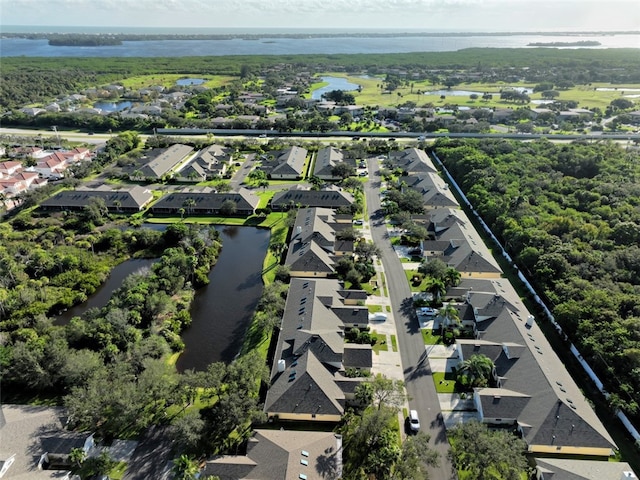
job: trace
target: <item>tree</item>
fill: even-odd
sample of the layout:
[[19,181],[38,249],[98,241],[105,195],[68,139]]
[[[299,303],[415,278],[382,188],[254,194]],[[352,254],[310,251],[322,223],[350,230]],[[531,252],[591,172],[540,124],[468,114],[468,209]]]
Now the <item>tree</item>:
[[74,470],[79,470],[86,459],[87,455],[84,449],[80,448],[73,448],[69,454],[69,460],[73,466]]
[[370,262],[374,256],[378,256],[380,254],[380,250],[374,243],[364,240],[357,243],[355,247],[355,252],[362,260],[366,262]]
[[414,435],[408,436],[403,443],[400,456],[395,465],[392,476],[392,480],[428,480],[427,466],[437,466],[439,462],[439,457],[438,453],[429,447],[430,436],[421,431]]
[[444,280],[446,286],[449,287],[457,286],[460,282],[461,276],[460,272],[455,269],[456,268],[449,267],[445,272],[443,280]]
[[461,385],[468,388],[483,387],[488,387],[493,377],[495,366],[492,360],[483,354],[476,354],[465,360],[459,364],[456,374],[456,381]]
[[419,267],[419,272],[436,279],[445,280],[447,269],[449,268],[445,262],[438,258],[434,258],[429,260],[424,260]]
[[444,281],[437,278],[429,277],[426,281],[425,291],[431,294],[434,303],[439,304],[441,296],[446,293],[446,286]]
[[455,327],[459,327],[460,323],[459,313],[455,306],[448,302],[444,307],[439,310],[438,315],[443,318],[442,322],[441,327],[443,331],[448,328]]
[[184,454],[177,458],[173,460],[173,465],[171,471],[173,475],[175,480],[191,480],[195,479],[198,472],[199,472],[199,468],[198,464],[196,460]]
[[182,205],[186,210],[190,215],[194,209],[192,208],[196,206],[196,202],[194,198],[188,198],[183,201]]
[[344,179],[355,175],[355,171],[354,167],[345,162],[341,162],[332,167],[331,173],[334,177],[338,177]]
[[347,415],[341,432],[343,436],[343,479],[348,480],[359,480],[363,478],[389,478],[394,465],[400,456],[400,449],[396,430],[392,426],[397,413],[394,409],[384,407],[380,409],[366,409],[361,416],[352,414]]
[[222,204],[220,208],[220,213],[225,216],[231,216],[235,214],[237,210],[237,206],[235,202],[230,199],[226,199]]
[[[396,411],[404,404],[406,397],[403,381],[390,379],[379,373],[376,376],[365,382],[371,387],[364,387],[370,391],[371,404],[379,410],[386,407]],[[363,400],[368,396],[361,393],[360,396]],[[356,389],[357,391],[360,387],[359,385]]]
[[513,433],[503,430],[490,431],[485,425],[475,421],[458,424],[447,432],[451,440],[451,447],[449,455],[455,468],[463,470],[468,474],[464,477],[473,480],[492,480],[499,478],[506,480],[519,480],[527,469],[526,448],[526,443]]
[[102,225],[104,222],[104,218],[108,213],[108,209],[104,199],[100,197],[91,197],[88,202],[88,203],[84,208],[85,215],[87,220],[97,225]]

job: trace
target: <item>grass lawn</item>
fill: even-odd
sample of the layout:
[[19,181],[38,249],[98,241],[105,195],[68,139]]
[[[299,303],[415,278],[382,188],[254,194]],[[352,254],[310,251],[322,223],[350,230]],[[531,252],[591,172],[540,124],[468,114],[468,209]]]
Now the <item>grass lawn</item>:
[[[511,87],[534,88],[535,84],[519,82],[498,82],[488,83],[470,82],[454,86],[450,90],[466,90],[480,93],[479,98],[473,99],[468,96],[445,95],[443,100],[440,94],[434,95],[427,95],[419,92],[447,90],[446,86],[438,84],[433,84],[426,80],[405,85],[390,93],[384,93],[380,87],[384,81],[383,77],[360,78],[362,77],[329,72],[324,75],[344,78],[348,81],[362,86],[362,92],[352,91],[358,105],[371,106],[394,106],[409,101],[415,102],[419,106],[429,103],[441,107],[447,104],[455,104],[472,108],[488,107],[497,108],[512,108],[524,106],[511,102],[507,102],[500,99],[500,90]],[[603,83],[595,83],[588,85],[579,85],[567,90],[559,90],[560,94],[557,100],[573,100],[578,102],[580,108],[593,108],[597,107],[604,109],[612,100],[622,97],[626,88],[640,88],[640,85],[628,84],[622,86]],[[326,85],[326,82],[318,82],[311,85],[311,91]],[[540,92],[529,95],[532,101],[542,99]],[[481,98],[484,92],[494,95],[491,100],[486,101]],[[596,91],[597,87],[614,88],[618,89],[611,91]],[[530,103],[524,107],[536,108],[541,105]]]
[[123,477],[127,466],[126,462],[118,462],[111,471],[109,471],[108,475],[111,480],[121,480]]
[[[258,196],[260,200],[257,208],[265,208],[276,192],[271,190],[268,190],[264,191],[254,192]],[[287,214],[285,213],[280,214],[284,216]]]
[[139,89],[156,85],[161,85],[168,88],[172,87],[176,85],[177,80],[184,78],[199,78],[205,80],[204,86],[211,88],[218,87],[229,83],[237,79],[237,77],[220,75],[207,75],[195,74],[191,75],[187,74],[152,74],[150,75],[143,75],[130,77],[119,81],[125,88],[134,89]]
[[405,270],[405,274],[407,278],[407,282],[408,282],[412,292],[422,292],[425,290],[427,282],[426,281],[427,277],[423,276],[422,282],[418,285],[415,285],[411,280],[414,275],[418,274],[418,270]]
[[442,338],[436,331],[427,329],[422,329],[421,331],[425,345],[438,345],[442,344]]
[[455,384],[456,384],[454,375],[450,372],[445,373],[443,372],[433,372],[432,376],[436,389],[437,393],[455,393]]
[[382,306],[380,305],[372,305],[368,306],[369,313],[374,313],[383,311],[382,310]]
[[379,334],[375,331],[371,331],[371,336],[377,339],[377,340],[376,344],[372,346],[372,350],[377,354],[381,351],[388,351],[388,346],[387,342],[386,335],[383,335]]
[[398,338],[394,335],[391,335],[391,339],[392,351],[394,352],[398,352],[397,339]]

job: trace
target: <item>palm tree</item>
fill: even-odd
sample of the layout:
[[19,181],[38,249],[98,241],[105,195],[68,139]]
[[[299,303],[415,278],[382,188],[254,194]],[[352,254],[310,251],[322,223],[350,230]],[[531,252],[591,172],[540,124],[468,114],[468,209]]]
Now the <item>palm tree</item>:
[[183,207],[187,207],[186,208],[189,214],[191,214],[193,210],[193,208],[196,204],[196,201],[192,198],[187,198],[183,203]]
[[73,448],[69,454],[69,460],[76,469],[80,468],[83,462],[86,460],[87,456],[86,452],[81,448]]
[[174,475],[174,479],[179,480],[190,480],[195,479],[197,474],[199,471],[199,467],[195,459],[194,459],[184,454],[174,460],[172,470],[172,474]]
[[493,378],[495,366],[492,360],[483,354],[476,354],[465,360],[459,364],[457,372],[457,380],[460,384],[471,388],[478,387],[487,387]]
[[459,283],[461,278],[461,274],[454,268],[449,268],[445,271],[444,278],[444,282],[447,287],[457,286]]
[[426,282],[425,292],[426,291],[431,294],[433,299],[434,303],[438,303],[442,295],[446,294],[446,286],[444,281],[440,279],[432,277],[429,277]]
[[439,316],[443,317],[442,325],[442,329],[447,328],[453,325],[457,327],[460,323],[459,312],[452,304],[449,303],[439,310]]

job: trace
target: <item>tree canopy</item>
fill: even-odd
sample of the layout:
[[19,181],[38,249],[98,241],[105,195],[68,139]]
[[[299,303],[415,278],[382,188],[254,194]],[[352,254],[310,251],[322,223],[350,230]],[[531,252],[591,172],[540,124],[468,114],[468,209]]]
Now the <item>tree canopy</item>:
[[640,422],[638,402],[633,392],[640,391],[640,309],[637,299],[640,293],[640,249],[637,242],[640,230],[640,164],[637,152],[608,141],[593,143],[578,141],[571,144],[560,144],[542,140],[530,142],[485,139],[481,140],[437,140],[435,150],[464,192],[470,202],[490,227],[551,310],[556,320],[605,384],[613,407],[623,409]]

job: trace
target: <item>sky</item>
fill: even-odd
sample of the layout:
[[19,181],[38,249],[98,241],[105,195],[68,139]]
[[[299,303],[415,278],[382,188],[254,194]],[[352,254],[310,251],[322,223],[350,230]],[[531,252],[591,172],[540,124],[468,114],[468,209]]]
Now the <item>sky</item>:
[[0,0],[0,30],[2,25],[36,25],[69,26],[212,28],[269,28],[366,29],[472,31],[500,32],[509,31],[613,31],[640,30],[640,0]]

